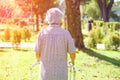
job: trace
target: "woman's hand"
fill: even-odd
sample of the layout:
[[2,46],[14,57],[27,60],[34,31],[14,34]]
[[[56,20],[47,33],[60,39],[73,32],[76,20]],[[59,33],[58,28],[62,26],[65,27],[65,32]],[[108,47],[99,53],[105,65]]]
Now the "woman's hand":
[[74,62],[70,61],[67,63],[71,66],[75,65],[74,64]]

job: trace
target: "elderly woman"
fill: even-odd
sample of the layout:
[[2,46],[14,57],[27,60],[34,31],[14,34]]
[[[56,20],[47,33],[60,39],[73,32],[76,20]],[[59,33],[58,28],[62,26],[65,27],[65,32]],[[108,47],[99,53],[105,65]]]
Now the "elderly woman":
[[68,76],[67,63],[67,53],[69,53],[70,54],[71,62],[74,66],[75,54],[75,47],[71,36],[69,32],[61,28],[61,26],[63,14],[58,8],[52,8],[48,10],[46,16],[46,20],[48,23],[49,24],[47,28],[46,28],[41,31],[40,32],[38,36],[38,40],[37,38],[35,49],[37,62],[40,62],[40,80],[68,80]]

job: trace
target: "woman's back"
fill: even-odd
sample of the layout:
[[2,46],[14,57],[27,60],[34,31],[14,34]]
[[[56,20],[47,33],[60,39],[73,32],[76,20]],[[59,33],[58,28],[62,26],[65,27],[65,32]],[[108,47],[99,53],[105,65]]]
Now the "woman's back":
[[41,71],[46,73],[44,73],[45,75],[43,76],[47,76],[45,78],[47,79],[44,80],[47,80],[48,77],[49,79],[50,80],[67,80],[67,68],[66,70],[67,66],[67,42],[66,31],[63,29],[59,27],[61,26],[56,25],[52,25],[48,27],[41,32],[42,36],[41,43],[43,43],[39,46],[42,46],[41,57]]

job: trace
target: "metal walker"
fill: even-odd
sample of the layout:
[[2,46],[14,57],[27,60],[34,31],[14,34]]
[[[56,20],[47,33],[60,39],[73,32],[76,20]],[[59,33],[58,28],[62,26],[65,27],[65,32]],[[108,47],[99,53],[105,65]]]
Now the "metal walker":
[[[76,69],[74,65],[71,64],[68,66],[69,70],[69,77],[70,75],[69,80],[76,80]],[[30,80],[33,80],[33,69],[36,65],[40,64],[36,62],[37,63],[32,64],[32,66],[30,68]],[[73,73],[73,77],[72,75]]]

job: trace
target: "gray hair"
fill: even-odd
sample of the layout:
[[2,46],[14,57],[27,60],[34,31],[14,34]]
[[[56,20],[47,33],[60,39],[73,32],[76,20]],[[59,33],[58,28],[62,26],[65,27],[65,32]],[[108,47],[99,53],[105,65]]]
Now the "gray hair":
[[59,8],[52,8],[47,11],[45,20],[49,23],[47,24],[52,24],[53,23],[58,24],[62,22],[63,13],[62,12]]

